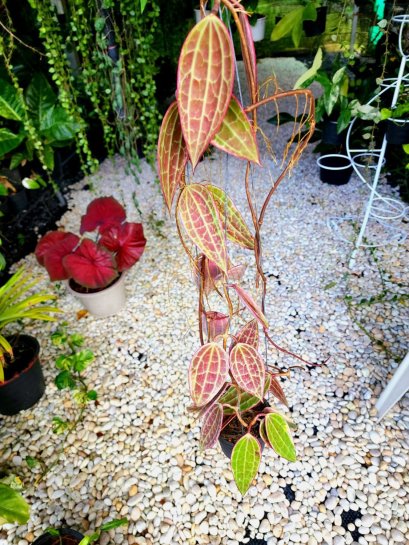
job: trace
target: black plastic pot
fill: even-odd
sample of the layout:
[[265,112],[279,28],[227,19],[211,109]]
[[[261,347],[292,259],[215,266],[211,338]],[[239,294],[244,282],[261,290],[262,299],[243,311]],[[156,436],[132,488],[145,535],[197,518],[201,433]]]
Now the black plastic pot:
[[340,133],[337,132],[337,121],[329,119],[325,119],[323,124],[322,135],[322,142],[326,144],[337,145],[335,146],[341,145],[345,142],[346,136],[346,131],[343,131]]
[[388,119],[386,122],[386,137],[388,144],[397,145],[401,145],[409,143],[409,120],[399,121],[399,122]]
[[307,20],[303,21],[303,29],[305,33],[306,37],[311,37],[323,34],[325,32],[326,24],[327,6],[317,7],[317,17],[315,21]]
[[[219,438],[219,443],[223,452],[230,460],[234,446],[234,444],[229,441],[228,440],[221,436]],[[261,446],[261,452],[263,452],[265,444],[260,438],[257,438]]]
[[350,159],[347,156],[334,154],[328,154],[320,157],[317,161],[320,168],[320,178],[322,182],[334,185],[343,185],[348,183],[353,171]]
[[9,200],[11,212],[18,213],[28,208],[29,204],[27,193],[26,189],[24,187],[13,193],[11,193],[8,198]]
[[64,545],[77,545],[81,541],[84,536],[77,531],[73,530],[69,528],[59,528],[60,536],[51,536],[48,532],[42,535],[35,540],[32,545],[60,545],[61,542]]
[[5,376],[5,382],[0,383],[0,414],[7,415],[14,415],[21,411],[31,407],[43,396],[45,389],[45,385],[44,378],[39,358],[40,348],[38,341],[34,337],[27,335],[18,335],[6,338],[13,348],[14,355],[14,359],[11,363],[7,364],[4,370]]

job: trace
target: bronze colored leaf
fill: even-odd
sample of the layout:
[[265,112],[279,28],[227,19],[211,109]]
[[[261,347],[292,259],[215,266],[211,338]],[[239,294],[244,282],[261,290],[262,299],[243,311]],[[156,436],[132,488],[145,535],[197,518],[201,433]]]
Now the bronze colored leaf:
[[228,356],[221,346],[213,342],[204,345],[200,347],[193,357],[189,369],[189,381],[190,391],[193,402],[196,407],[201,407],[207,404],[215,395],[223,385],[228,377]]
[[265,316],[262,311],[251,296],[244,290],[236,284],[232,284],[231,286],[237,293],[240,299],[246,307],[253,315],[258,321],[262,325],[263,329],[268,329],[268,322]]
[[216,133],[220,127],[229,105],[233,88],[234,76],[233,47],[229,33],[223,22],[213,13],[201,20],[189,33],[182,47],[178,65],[177,99],[182,130],[188,152],[194,169]]
[[181,128],[178,109],[176,101],[171,104],[163,119],[159,135],[157,157],[159,177],[162,191],[168,210],[170,211],[177,187],[181,180],[187,160],[187,155]]
[[282,403],[288,407],[288,403],[284,392],[282,388],[278,379],[273,376],[271,376],[271,382],[269,391]]

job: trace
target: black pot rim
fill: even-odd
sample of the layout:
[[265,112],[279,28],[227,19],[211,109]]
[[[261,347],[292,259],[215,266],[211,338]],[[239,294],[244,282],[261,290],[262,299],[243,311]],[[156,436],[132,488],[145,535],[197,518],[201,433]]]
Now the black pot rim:
[[8,385],[19,379],[23,374],[27,372],[33,367],[37,360],[39,356],[40,352],[40,345],[36,337],[26,334],[17,334],[15,335],[10,335],[6,337],[7,339],[16,338],[24,338],[29,339],[32,344],[33,344],[35,348],[35,352],[31,359],[29,364],[19,373],[18,373],[11,378],[3,382],[0,382],[0,388],[5,385]]
[[[61,537],[71,537],[76,538],[80,540],[84,538],[84,535],[76,530],[72,529],[68,527],[63,527],[58,529],[61,533]],[[32,545],[36,545],[41,543],[42,541],[48,537],[52,538],[54,536],[52,536],[47,532],[45,532],[38,537],[36,539],[32,544]]]

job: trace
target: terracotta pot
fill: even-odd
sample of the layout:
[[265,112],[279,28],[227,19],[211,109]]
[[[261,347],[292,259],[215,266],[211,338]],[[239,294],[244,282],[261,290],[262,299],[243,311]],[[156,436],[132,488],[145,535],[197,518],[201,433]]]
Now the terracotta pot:
[[117,279],[112,284],[107,287],[97,291],[81,292],[77,290],[75,284],[71,279],[68,283],[68,289],[75,297],[79,299],[85,308],[93,315],[99,317],[106,317],[117,313],[124,307],[126,302],[125,279],[125,274],[121,273]]
[[32,545],[60,545],[60,543],[63,545],[77,545],[82,540],[84,536],[80,533],[76,531],[69,528],[59,528],[60,536],[52,536],[48,532],[42,535],[35,540]]
[[17,335],[6,338],[13,348],[15,359],[5,367],[5,382],[0,383],[0,414],[7,415],[14,415],[21,411],[31,407],[43,396],[45,389],[45,385],[44,378],[39,358],[40,348],[38,341],[34,337],[27,335]]

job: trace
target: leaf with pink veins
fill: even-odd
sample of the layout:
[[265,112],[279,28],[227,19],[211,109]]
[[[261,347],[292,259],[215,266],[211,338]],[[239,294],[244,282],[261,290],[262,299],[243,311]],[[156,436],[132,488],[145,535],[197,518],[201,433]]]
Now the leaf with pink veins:
[[260,355],[254,347],[241,343],[235,345],[230,354],[230,370],[233,377],[240,389],[257,397],[261,400],[263,398],[265,381],[265,368],[264,363]]
[[218,402],[211,407],[205,415],[203,419],[201,430],[201,448],[204,450],[215,447],[221,431],[223,419],[223,410],[222,406]]
[[212,342],[200,347],[194,355],[191,361],[189,369],[189,384],[191,397],[195,406],[200,407],[205,405],[216,395],[228,378],[229,366],[227,354],[219,344]]

